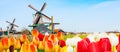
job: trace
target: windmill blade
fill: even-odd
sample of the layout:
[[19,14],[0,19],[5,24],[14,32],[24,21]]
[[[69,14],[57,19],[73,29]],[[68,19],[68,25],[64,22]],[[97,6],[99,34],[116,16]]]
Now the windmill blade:
[[13,25],[12,24],[9,30],[12,30],[13,29]]
[[12,24],[11,22],[6,21],[7,23]]
[[29,7],[36,11],[37,12],[39,11],[32,6],[33,5],[28,5],[28,7]]
[[43,22],[43,24],[50,24],[52,22]]
[[20,27],[18,25],[14,24],[12,25],[18,27]]
[[61,23],[54,23],[52,24],[58,25]]
[[39,14],[36,14],[33,20],[33,24],[37,24],[37,23],[39,19]]
[[45,2],[42,7],[40,11],[42,12],[46,6],[46,2]]
[[12,23],[16,22],[15,21],[15,17],[13,21]]
[[49,25],[59,25],[61,23],[52,23]]
[[45,19],[49,20],[53,20],[51,18],[46,15],[42,13],[42,15]]

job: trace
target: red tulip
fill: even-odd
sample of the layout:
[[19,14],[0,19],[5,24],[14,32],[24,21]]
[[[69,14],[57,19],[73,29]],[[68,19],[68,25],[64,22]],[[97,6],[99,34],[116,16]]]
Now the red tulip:
[[87,38],[83,39],[86,40],[89,45],[90,41],[88,38]]
[[79,41],[77,45],[77,52],[87,52],[87,50],[88,42],[85,40],[81,40],[83,41]]
[[89,44],[88,47],[87,52],[100,52],[98,46],[97,48],[97,44],[94,42],[93,42]]
[[64,40],[59,40],[58,43],[60,46],[61,47],[67,46],[66,45],[66,44]]
[[109,39],[107,38],[101,38],[99,42],[98,43],[99,49],[100,47],[102,52],[107,51],[111,51],[111,44]]
[[118,44],[117,48],[117,52],[120,52],[120,44]]
[[39,33],[38,37],[40,41],[43,41],[44,35],[41,33]]

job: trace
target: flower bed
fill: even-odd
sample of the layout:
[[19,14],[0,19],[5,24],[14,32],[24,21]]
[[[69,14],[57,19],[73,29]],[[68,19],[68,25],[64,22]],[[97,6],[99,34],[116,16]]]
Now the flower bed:
[[117,37],[115,33],[108,33],[110,34],[105,33],[101,33],[87,34],[83,34],[77,35],[69,34],[65,35],[61,32],[59,32],[56,34],[44,35],[40,33],[37,32],[37,31],[33,31],[35,32],[32,32],[32,36],[30,37],[25,34],[21,35],[20,38],[15,38],[14,36],[7,38],[9,37],[5,37],[0,40],[0,52],[117,52],[115,51],[119,52],[120,50],[120,38],[118,36]]

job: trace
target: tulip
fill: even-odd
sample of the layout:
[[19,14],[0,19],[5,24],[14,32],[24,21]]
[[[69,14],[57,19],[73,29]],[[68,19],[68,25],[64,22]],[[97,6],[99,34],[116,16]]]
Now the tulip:
[[55,45],[55,52],[60,52],[61,50],[60,51],[60,46],[59,45]]
[[87,52],[87,50],[88,42],[86,40],[82,40],[78,42],[77,45],[77,52]]
[[16,41],[14,45],[15,49],[20,49],[21,47],[20,40],[18,39],[16,39]]
[[118,52],[120,52],[120,44],[118,44],[117,51]]
[[118,45],[119,41],[117,36],[115,35],[117,34],[111,33],[110,33],[108,37],[109,38],[112,45],[113,46],[114,46]]
[[63,33],[62,32],[58,32],[57,35],[58,40],[63,40],[64,36],[63,38]]
[[87,50],[87,52],[100,52],[98,46],[97,48],[97,44],[94,42],[93,42],[89,44]]
[[43,42],[44,41],[39,41],[38,49],[43,50],[44,49]]
[[72,41],[70,40],[73,38],[67,38],[66,43],[66,45],[72,45]]
[[119,39],[118,37],[119,43],[120,45],[120,33],[119,35]]
[[81,38],[77,37],[73,37],[71,40],[72,46],[75,46],[76,47],[78,42],[81,41]]
[[56,45],[58,41],[57,36],[56,38],[55,34],[51,34],[48,39],[52,41],[54,41],[52,42]]
[[45,42],[48,40],[48,36],[44,36],[43,41],[43,46],[45,46]]
[[101,48],[101,52],[107,51],[111,51],[112,47],[111,49],[111,44],[109,39],[107,38],[101,38],[99,42],[97,42],[99,47],[100,50]]
[[50,34],[47,32],[45,32],[45,36],[49,36]]
[[16,41],[14,45],[15,50],[18,52],[20,52],[21,44],[20,45],[20,40],[18,39],[16,39]]
[[1,42],[2,40],[2,45],[3,49],[8,49],[10,45],[9,42],[8,38],[6,36],[5,38],[2,38]]
[[95,37],[95,41],[99,41],[101,39],[99,38],[104,38],[108,37],[107,33],[95,33],[93,34]]
[[119,40],[115,33],[110,33],[108,37],[110,40],[112,47],[112,51],[116,51],[116,47],[119,43]]
[[73,47],[69,45],[67,49],[67,52],[74,52]]
[[47,40],[45,43],[45,52],[54,52],[54,46],[52,41],[51,40]]
[[34,35],[32,42],[36,45],[40,44],[39,43],[39,38],[35,36]]
[[55,45],[55,49],[54,47],[55,51],[56,52],[67,52],[67,46],[61,47],[59,45]]
[[27,37],[26,34],[23,34],[20,38],[21,44],[24,44],[22,43],[27,42],[28,43],[29,42]]
[[29,49],[30,47],[29,52],[37,52],[37,47],[33,44],[28,45],[30,46]]
[[20,51],[21,52],[30,52],[29,49],[29,45],[27,42],[23,43]]
[[58,42],[58,46],[59,44],[61,48],[62,47],[66,46],[66,44],[64,40],[59,40]]
[[91,42],[95,42],[95,37],[93,35],[89,34],[87,37],[90,41]]
[[14,39],[16,38],[13,37],[9,38],[9,40],[11,42],[9,42],[12,47],[14,45],[16,40]]
[[63,46],[61,50],[63,50],[60,52],[67,52],[67,48],[69,47],[65,46],[64,47]]
[[40,34],[38,35],[39,41],[43,41],[44,35],[42,33],[38,33]]
[[38,52],[46,52],[44,50],[44,46],[43,41],[39,41],[38,48]]
[[38,30],[37,29],[33,29],[32,32],[32,36],[38,36],[39,34]]
[[4,51],[2,46],[2,42],[0,40],[0,52],[3,52]]

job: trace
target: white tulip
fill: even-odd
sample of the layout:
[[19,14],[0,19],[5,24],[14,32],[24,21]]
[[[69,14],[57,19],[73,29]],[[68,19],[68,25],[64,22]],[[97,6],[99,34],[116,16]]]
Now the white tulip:
[[70,40],[73,38],[67,38],[66,43],[66,45],[72,45],[72,41]]
[[74,51],[72,46],[69,45],[67,49],[67,52],[73,52]]
[[81,38],[79,37],[74,37],[71,39],[72,45],[73,46],[77,46],[78,41],[81,41]]
[[47,36],[49,36],[49,33],[47,32],[44,34]]
[[109,38],[112,45],[112,46],[116,46],[119,42],[118,37],[117,38],[116,34],[112,33],[110,33],[108,37]]
[[90,41],[91,42],[95,42],[95,39],[94,35],[89,34],[87,37]]

